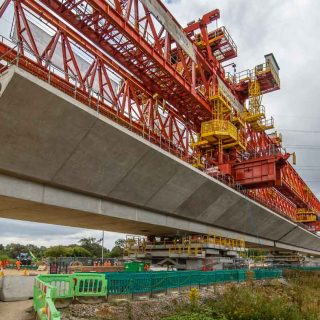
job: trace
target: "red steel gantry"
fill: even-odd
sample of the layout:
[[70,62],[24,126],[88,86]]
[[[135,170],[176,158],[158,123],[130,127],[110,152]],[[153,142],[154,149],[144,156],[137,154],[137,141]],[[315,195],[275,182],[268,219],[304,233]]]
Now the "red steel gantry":
[[[0,41],[1,73],[11,64],[15,64],[40,78],[104,115],[123,125],[169,152],[190,163],[195,167],[224,182],[258,202],[314,231],[320,231],[318,219],[320,203],[288,161],[290,155],[282,147],[281,135],[267,131],[274,128],[273,118],[267,119],[261,95],[280,89],[279,68],[273,54],[265,55],[265,62],[250,70],[232,74],[226,72],[223,63],[237,56],[237,48],[225,27],[211,28],[213,22],[217,22],[221,13],[216,9],[206,14],[200,19],[182,28],[160,0],[6,0],[0,8],[0,18],[12,7],[14,11],[12,36],[2,36]],[[47,42],[39,38],[39,28],[46,34]]]

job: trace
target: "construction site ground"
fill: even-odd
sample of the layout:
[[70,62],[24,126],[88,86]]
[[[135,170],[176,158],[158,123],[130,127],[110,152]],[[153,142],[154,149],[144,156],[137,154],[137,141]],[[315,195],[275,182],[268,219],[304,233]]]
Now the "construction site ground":
[[[0,320],[29,320],[33,319],[32,299],[24,301],[6,302],[0,301]],[[22,276],[26,276],[24,270],[10,269],[4,269],[4,276],[15,276],[19,275]],[[27,271],[27,274],[32,275],[37,275],[47,273],[47,271],[41,271],[34,270],[30,271]]]
[[[6,269],[4,270],[4,274],[5,276],[18,275],[25,276],[25,272],[24,270],[10,269]],[[47,271],[42,271],[33,270],[29,271],[26,271],[27,275],[34,275],[45,274],[49,272]]]
[[0,320],[31,320],[33,319],[33,315],[32,304],[33,300],[29,299],[31,300],[12,302],[4,302],[0,301]]

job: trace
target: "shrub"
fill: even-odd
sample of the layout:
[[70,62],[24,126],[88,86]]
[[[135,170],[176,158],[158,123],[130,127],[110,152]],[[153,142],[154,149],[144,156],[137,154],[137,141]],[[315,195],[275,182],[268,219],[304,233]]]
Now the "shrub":
[[298,308],[289,300],[283,297],[269,294],[262,289],[243,287],[231,287],[219,301],[213,303],[212,306],[215,309],[221,314],[225,315],[228,320],[275,320],[273,319],[284,320],[288,319],[293,320],[301,320],[300,314]]

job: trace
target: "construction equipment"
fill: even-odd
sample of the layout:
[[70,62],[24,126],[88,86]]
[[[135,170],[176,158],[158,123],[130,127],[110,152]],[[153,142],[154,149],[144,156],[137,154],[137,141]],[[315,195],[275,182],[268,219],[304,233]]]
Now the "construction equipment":
[[[251,69],[231,74],[225,71],[223,63],[237,56],[237,47],[225,27],[212,27],[213,23],[218,21],[221,13],[217,9],[210,12],[197,21],[190,23],[183,29],[160,0],[82,0],[75,2],[71,0],[5,0],[0,10],[0,20],[5,11],[14,8],[13,35],[3,35],[0,42],[1,72],[5,72],[9,65],[14,64],[48,83],[105,116],[117,122],[158,146],[267,207],[313,231],[320,230],[318,218],[320,203],[288,161],[290,154],[283,149],[281,135],[267,132],[274,127],[273,119],[267,117],[262,101],[262,95],[280,89],[279,67],[273,53],[265,55],[265,61]],[[312,220],[297,216],[298,208],[312,212]]]
[[127,236],[125,243],[124,253],[126,260],[138,260],[150,263],[153,266],[164,266],[181,270],[195,269],[202,270],[210,270],[220,268],[222,269],[224,264],[234,265],[235,259],[239,259],[239,254],[245,252],[245,241],[240,239],[232,239],[218,235],[210,234],[212,235],[190,234],[192,235],[179,236],[155,237],[151,236],[147,237]]
[[33,257],[28,253],[19,253],[18,257],[17,255],[17,260],[19,260],[20,261],[22,266],[30,266],[32,262]]

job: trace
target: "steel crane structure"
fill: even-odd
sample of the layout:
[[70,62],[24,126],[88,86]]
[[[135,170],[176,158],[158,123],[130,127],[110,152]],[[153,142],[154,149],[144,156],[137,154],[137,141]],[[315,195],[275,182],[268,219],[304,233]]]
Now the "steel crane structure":
[[[219,9],[214,10],[183,28],[159,0],[5,0],[0,9],[0,19],[10,7],[14,9],[13,30],[10,37],[0,37],[1,73],[12,63],[42,79],[100,113],[126,127],[213,177],[222,181],[253,199],[294,221],[303,224],[311,231],[320,231],[318,217],[320,202],[288,161],[290,154],[283,149],[281,135],[267,131],[274,128],[273,118],[267,119],[261,95],[280,89],[279,66],[272,54],[265,55],[265,62],[249,70],[233,74],[225,71],[224,62],[237,56],[237,48],[225,27],[211,27],[220,17]],[[39,28],[47,35],[47,42],[39,36]]]

